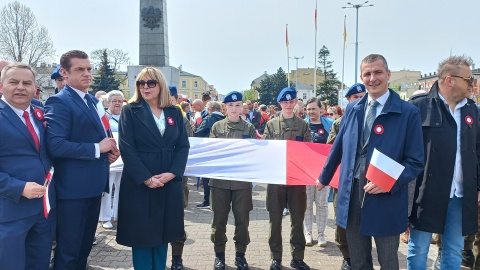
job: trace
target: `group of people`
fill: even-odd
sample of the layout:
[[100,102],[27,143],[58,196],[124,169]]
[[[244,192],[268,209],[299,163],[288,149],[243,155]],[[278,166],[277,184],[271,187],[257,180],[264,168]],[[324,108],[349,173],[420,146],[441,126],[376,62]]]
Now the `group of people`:
[[[381,269],[399,269],[398,255],[399,235],[409,227],[407,264],[409,269],[426,269],[429,245],[434,232],[442,236],[440,269],[460,269],[464,237],[478,231],[480,138],[477,106],[470,99],[474,81],[470,68],[472,61],[468,57],[451,56],[439,64],[438,79],[429,92],[412,97],[410,102],[402,101],[398,94],[388,88],[390,70],[384,57],[377,54],[365,56],[360,67],[362,84],[354,84],[345,95],[349,103],[343,115],[341,108],[327,107],[316,97],[299,104],[296,89],[286,87],[278,94],[277,101],[281,112],[260,104],[258,112],[251,100],[243,101],[242,93],[234,91],[227,94],[222,102],[195,99],[191,104],[197,117],[183,103],[179,104],[176,86],[169,86],[163,74],[157,68],[145,67],[136,77],[134,96],[125,104],[121,91],[110,91],[106,98],[106,113],[100,100],[88,93],[92,80],[92,68],[87,54],[75,49],[62,55],[59,68],[50,77],[57,83],[58,93],[48,99],[44,105],[34,99],[37,90],[34,71],[30,66],[19,63],[7,63],[0,73],[0,89],[3,95],[0,101],[0,150],[0,264],[3,269],[49,269],[52,241],[56,240],[54,269],[85,269],[99,219],[107,229],[111,226],[111,190],[115,190],[118,206],[114,203],[113,219],[118,219],[116,242],[131,247],[134,269],[165,269],[169,242],[172,246],[172,269],[183,269],[182,252],[186,238],[183,210],[188,200],[187,179],[184,175],[189,149],[189,136],[217,138],[284,140],[334,144],[315,186],[293,186],[268,184],[266,203],[270,225],[268,242],[272,258],[270,270],[283,269],[282,218],[285,206],[289,209],[291,222],[291,267],[302,270],[311,269],[304,261],[305,246],[313,245],[313,204],[316,204],[317,244],[326,246],[324,233],[327,220],[329,185],[337,168],[342,163],[338,188],[334,192],[337,228],[335,238],[344,259],[340,269],[372,269],[372,237],[376,244]],[[198,208],[210,208],[213,213],[211,238],[215,251],[214,269],[225,269],[226,229],[229,211],[233,211],[234,221],[235,266],[239,269],[249,269],[245,255],[249,243],[249,214],[252,209],[252,183],[204,177],[205,198]],[[404,167],[391,188],[381,187],[376,180],[367,177],[374,149]],[[122,172],[110,172],[109,166],[121,156],[124,165]],[[118,130],[118,142],[111,134]]]

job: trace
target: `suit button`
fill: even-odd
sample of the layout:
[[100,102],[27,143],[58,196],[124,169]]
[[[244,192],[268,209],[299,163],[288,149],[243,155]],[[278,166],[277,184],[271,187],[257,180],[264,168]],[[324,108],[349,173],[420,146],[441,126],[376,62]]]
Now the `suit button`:
[[350,193],[349,190],[348,192],[347,190],[346,195],[348,195],[349,197]]
[[441,125],[439,123],[435,123],[435,126],[439,127],[437,126]]
[[434,146],[432,149],[433,152],[436,152],[436,148]]
[[432,174],[430,173],[429,172],[428,177],[432,177]]

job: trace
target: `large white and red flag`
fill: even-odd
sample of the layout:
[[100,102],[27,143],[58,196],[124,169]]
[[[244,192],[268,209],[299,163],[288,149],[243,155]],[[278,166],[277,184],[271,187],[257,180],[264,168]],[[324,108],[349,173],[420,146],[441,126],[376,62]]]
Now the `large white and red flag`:
[[[274,184],[293,185],[315,185],[315,180],[319,175],[328,156],[331,145],[292,141],[280,140],[227,139],[205,138],[190,138],[190,148],[185,175],[190,176],[214,178],[229,180]],[[338,170],[334,181],[338,183]]]
[[367,179],[386,191],[389,192],[398,179],[405,168],[404,166],[379,151],[375,148],[373,152],[371,160],[367,170],[366,177]]
[[[280,140],[230,139],[206,138],[189,137],[190,147],[185,176],[214,178],[219,179],[261,183],[291,185],[314,185],[327,159],[331,145],[292,141]],[[120,158],[110,165],[110,172],[121,172],[123,168],[123,162]],[[329,186],[338,188],[339,169],[338,168]],[[114,131],[114,137],[119,136]]]

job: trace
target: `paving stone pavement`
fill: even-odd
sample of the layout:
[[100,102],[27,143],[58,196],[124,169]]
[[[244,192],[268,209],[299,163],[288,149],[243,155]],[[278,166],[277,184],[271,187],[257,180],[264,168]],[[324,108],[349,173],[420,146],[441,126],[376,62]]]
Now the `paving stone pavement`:
[[[190,180],[189,185],[190,193],[188,206],[185,210],[185,225],[188,239],[184,249],[183,260],[185,269],[213,269],[214,254],[213,245],[210,240],[210,224],[212,217],[211,211],[207,209],[196,209],[196,205],[202,202],[203,196],[203,189],[196,190],[195,181]],[[261,269],[268,269],[271,261],[268,243],[268,234],[269,230],[268,213],[265,208],[266,184],[259,184],[253,188],[253,201],[254,209],[251,213],[249,227],[251,242],[247,248],[246,258],[252,270]],[[117,244],[115,240],[116,228],[116,222],[113,230],[106,230],[99,224],[96,235],[98,243],[92,250],[89,259],[89,269],[133,269],[130,248]],[[333,206],[329,203],[329,218],[325,234],[328,244],[325,248],[317,247],[315,242],[314,247],[306,247],[305,256],[305,262],[313,269],[340,269],[342,257],[334,242],[334,219]],[[226,259],[227,269],[235,269],[234,261],[235,255],[233,240],[234,225],[232,212],[230,214],[227,229],[227,235],[228,239],[226,253]],[[290,269],[289,264],[291,258],[289,240],[290,219],[287,215],[283,220],[283,269]],[[407,245],[401,242],[399,250],[400,269],[406,269],[406,263]],[[429,270],[437,255],[437,246],[431,245],[428,261]],[[380,269],[376,256],[376,251],[374,246],[374,269]],[[167,266],[169,270],[171,259],[171,247],[169,247]],[[314,231],[313,239],[316,239],[316,232]]]

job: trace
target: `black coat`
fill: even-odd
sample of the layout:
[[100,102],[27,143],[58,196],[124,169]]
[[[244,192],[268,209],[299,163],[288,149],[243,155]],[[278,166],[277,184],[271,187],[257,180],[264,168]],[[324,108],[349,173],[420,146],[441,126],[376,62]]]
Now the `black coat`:
[[[149,108],[142,102],[134,104],[129,104],[123,107],[119,125],[119,146],[124,165],[120,188],[117,236],[116,240],[120,244],[133,247],[155,247],[176,240],[184,234],[184,220],[182,194],[182,178],[188,157],[189,143],[183,121],[183,117],[179,109],[173,106],[163,109],[166,122],[166,127],[163,137],[159,132]],[[165,172],[173,173],[176,177],[160,188],[151,189],[143,183],[154,175]]]
[[[429,93],[412,98],[411,103],[419,108],[421,113],[425,159],[425,169],[418,177],[415,189],[414,201],[410,219],[411,227],[420,230],[435,233],[444,233],[447,211],[454,171],[457,145],[457,125],[449,110],[438,95],[438,82],[433,85]],[[478,213],[477,194],[479,187],[480,133],[478,121],[478,111],[473,101],[469,99],[467,104],[461,108],[461,157],[463,172],[462,236],[477,233],[477,217]]]

